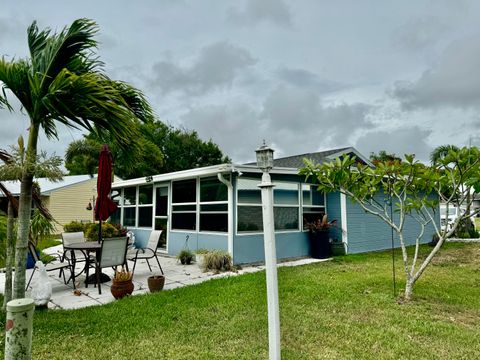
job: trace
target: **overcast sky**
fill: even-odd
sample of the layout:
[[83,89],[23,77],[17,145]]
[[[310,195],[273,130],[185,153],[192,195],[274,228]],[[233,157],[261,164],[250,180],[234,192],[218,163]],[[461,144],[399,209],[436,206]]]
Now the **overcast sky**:
[[[401,155],[414,152],[419,159],[428,159],[429,152],[439,144],[480,145],[480,82],[478,74],[480,67],[480,2],[459,0],[397,1],[244,0],[240,1],[214,0],[90,1],[20,1],[3,0],[0,9],[0,54],[10,58],[27,57],[26,28],[36,19],[40,28],[61,29],[79,17],[93,18],[99,25],[99,54],[110,77],[131,83],[146,94],[161,121],[197,131],[203,140],[212,139],[235,163],[254,160],[254,151],[264,140],[275,149],[278,157],[354,145],[364,155],[383,150]],[[28,120],[20,113],[11,114],[4,110],[0,112],[0,148],[5,148],[21,134],[26,135]],[[59,141],[40,140],[39,147],[62,156],[68,143],[81,137],[81,132],[61,128]]]

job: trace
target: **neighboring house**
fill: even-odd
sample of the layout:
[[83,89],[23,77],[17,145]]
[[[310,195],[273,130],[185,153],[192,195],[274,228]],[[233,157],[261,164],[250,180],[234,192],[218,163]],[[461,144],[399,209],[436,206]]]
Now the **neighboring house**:
[[[203,248],[225,250],[231,253],[235,264],[264,261],[264,254],[261,194],[258,185],[261,181],[262,171],[254,164],[224,164],[146,177],[114,182],[112,197],[119,205],[119,209],[112,217],[112,221],[119,222],[134,232],[140,245],[145,244],[152,229],[164,229],[166,236],[161,245],[164,252],[174,255],[187,246],[191,251]],[[361,208],[339,193],[325,194],[318,192],[314,184],[305,181],[305,177],[298,175],[298,169],[303,167],[303,158],[309,158],[316,162],[329,161],[346,154],[355,154],[360,161],[369,164],[368,160],[351,147],[307,154],[276,159],[270,173],[274,184],[274,211],[277,255],[279,259],[309,256],[309,243],[306,222],[312,222],[327,213],[329,220],[337,219],[338,229],[336,236],[346,242],[348,254],[391,248],[391,229],[379,219],[364,212]],[[422,242],[429,242],[434,228],[428,228]],[[419,228],[415,223],[408,223],[406,235]]]
[[[57,233],[61,233],[64,225],[72,221],[93,222],[93,210],[87,210],[88,203],[92,205],[96,196],[96,187],[97,181],[96,176],[93,178],[88,175],[76,175],[72,176],[64,176],[62,181],[54,182],[44,178],[33,179],[39,184],[41,193],[42,200],[56,221],[55,225]],[[20,181],[5,181],[4,184],[11,193],[17,197],[20,193]],[[0,210],[6,213],[7,205],[7,201],[3,193],[0,192]]]

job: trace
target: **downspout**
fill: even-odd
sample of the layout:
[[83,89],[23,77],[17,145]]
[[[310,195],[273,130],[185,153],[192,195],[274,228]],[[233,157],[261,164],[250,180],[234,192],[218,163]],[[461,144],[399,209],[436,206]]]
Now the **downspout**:
[[228,227],[227,240],[228,252],[232,257],[232,261],[234,256],[233,251],[233,233],[234,229],[233,218],[233,189],[232,182],[224,178],[222,173],[217,173],[217,177],[219,181],[226,185],[228,190]]
[[340,194],[340,198],[341,218],[341,224],[342,238],[342,242],[344,243],[346,254],[350,253],[349,252],[348,245],[348,236],[347,215],[347,198],[345,194],[341,193]]

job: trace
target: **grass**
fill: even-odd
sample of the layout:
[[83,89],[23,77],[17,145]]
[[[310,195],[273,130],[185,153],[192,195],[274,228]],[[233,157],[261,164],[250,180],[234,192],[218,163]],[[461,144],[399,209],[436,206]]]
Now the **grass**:
[[[333,261],[296,267],[280,268],[278,274],[280,303],[282,359],[469,359],[480,358],[480,292],[479,288],[480,244],[447,244],[415,288],[413,301],[409,303],[397,302],[392,293],[392,261],[390,252],[355,255],[337,258]],[[104,306],[64,311],[36,311],[34,321],[33,354],[34,359],[229,359],[268,359],[267,309],[264,271],[237,277],[229,277],[175,290],[127,298]],[[399,252],[396,258],[397,277],[403,279]],[[399,278],[396,288],[400,289],[405,284]]]

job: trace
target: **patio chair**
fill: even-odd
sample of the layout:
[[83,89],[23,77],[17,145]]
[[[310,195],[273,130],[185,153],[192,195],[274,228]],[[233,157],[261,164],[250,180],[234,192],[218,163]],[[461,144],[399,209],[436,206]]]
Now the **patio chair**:
[[[126,260],[126,254],[127,252],[128,240],[126,236],[125,237],[113,238],[107,238],[103,239],[101,245],[101,249],[97,253],[93,262],[95,266],[96,278],[96,285],[98,286],[99,294],[101,294],[101,285],[100,276],[102,268],[112,267],[116,272],[116,266],[120,265],[125,266],[128,272],[128,264]],[[86,268],[86,275],[88,279],[89,273],[89,265]],[[88,281],[87,286],[88,288]]]
[[[65,276],[65,269],[69,269],[71,274],[73,270],[70,262],[68,259],[64,258],[58,254],[56,254],[58,258],[59,262],[53,263],[47,263],[45,266],[46,272],[59,270],[59,278],[63,275],[64,283],[67,285],[68,281]],[[35,263],[40,260],[38,255],[38,251],[33,243],[29,241],[28,246],[29,251]],[[26,291],[29,286],[34,274],[36,270],[36,267],[34,267],[26,287]],[[75,288],[75,284],[73,284],[74,290]]]
[[148,243],[146,248],[142,249],[138,249],[130,250],[127,255],[127,259],[134,262],[134,265],[132,270],[132,274],[134,273],[137,261],[137,260],[144,259],[147,263],[151,273],[152,269],[149,263],[149,259],[155,258],[157,262],[162,274],[164,274],[163,270],[161,266],[156,252],[162,231],[163,230],[153,230],[150,235]]

